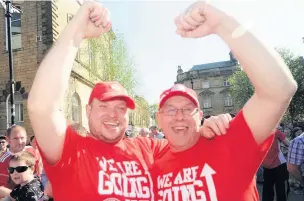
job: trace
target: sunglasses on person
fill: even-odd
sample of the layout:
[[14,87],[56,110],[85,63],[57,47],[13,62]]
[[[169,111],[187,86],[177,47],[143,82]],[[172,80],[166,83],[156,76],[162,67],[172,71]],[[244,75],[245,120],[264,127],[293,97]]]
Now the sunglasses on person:
[[8,170],[9,174],[13,174],[16,169],[17,173],[22,173],[28,170],[29,166],[18,166],[16,167],[8,167]]

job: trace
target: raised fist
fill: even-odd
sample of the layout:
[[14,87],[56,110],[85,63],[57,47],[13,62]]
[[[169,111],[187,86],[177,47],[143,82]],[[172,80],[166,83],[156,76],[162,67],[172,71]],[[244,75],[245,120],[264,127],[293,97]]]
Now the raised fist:
[[181,14],[175,19],[175,23],[177,27],[177,34],[183,37],[190,38],[197,38],[206,36],[212,34],[216,33],[217,29],[221,26],[224,19],[227,15],[218,9],[211,5],[206,2],[208,1],[198,1],[190,6],[185,12]]
[[76,23],[78,28],[79,36],[81,39],[98,37],[103,34],[107,32],[111,29],[112,24],[109,18],[109,14],[108,11],[101,3],[93,1],[85,1],[74,17],[72,21],[72,23]]

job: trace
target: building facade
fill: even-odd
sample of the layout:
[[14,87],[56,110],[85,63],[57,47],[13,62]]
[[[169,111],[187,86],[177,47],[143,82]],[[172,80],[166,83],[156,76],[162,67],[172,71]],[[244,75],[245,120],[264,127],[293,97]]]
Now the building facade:
[[228,81],[228,77],[234,73],[237,68],[238,63],[230,51],[230,60],[204,64],[195,65],[187,72],[183,72],[181,66],[178,67],[177,75],[177,79],[176,83],[181,83],[190,88],[196,91],[198,95],[201,109],[204,113],[204,117],[225,113],[230,113],[235,114],[237,110],[233,104],[233,100],[229,92],[230,84]]
[[[80,6],[80,1],[53,0],[51,1],[18,1],[14,2],[14,6],[21,10],[23,13],[13,13],[12,18],[12,41],[15,84],[15,104],[16,112],[15,123],[25,127],[29,135],[34,135],[27,112],[27,97],[32,85],[33,80],[40,63],[45,55],[49,50],[57,39],[62,30],[71,19]],[[72,72],[69,81],[69,88],[65,95],[62,107],[66,117],[70,121],[79,123],[86,128],[88,128],[85,108],[88,101],[91,89],[97,81],[102,80],[100,76],[94,72],[93,68],[100,70],[99,65],[104,65],[102,59],[97,62],[92,56],[89,51],[90,47],[88,42],[83,42],[75,59]],[[2,51],[0,53],[0,134],[4,134],[7,128],[11,125],[10,108],[10,98],[8,54],[6,28],[6,22],[4,18],[4,9],[0,11],[1,16],[0,19],[0,47]],[[111,42],[115,37],[114,33],[110,32],[101,38],[106,41],[103,45],[103,54],[111,55]],[[47,90],[52,83],[45,83],[45,90]]]

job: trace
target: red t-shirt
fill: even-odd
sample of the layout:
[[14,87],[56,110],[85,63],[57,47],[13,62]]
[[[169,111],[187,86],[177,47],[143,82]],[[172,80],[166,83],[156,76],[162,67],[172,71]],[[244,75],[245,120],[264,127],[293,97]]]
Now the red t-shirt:
[[100,140],[96,140],[90,137],[82,137],[76,134],[75,131],[68,127],[66,133],[64,148],[60,161],[56,164],[52,166],[45,161],[42,150],[40,152],[43,160],[43,164],[46,172],[52,185],[54,200],[59,201],[82,201],[86,200],[91,201],[103,201],[136,200],[147,201],[153,199],[152,180],[149,171],[154,160],[167,145],[166,141],[157,140],[152,140],[148,138],[125,139],[116,144],[107,144]]
[[5,153],[4,152],[0,158],[0,186],[2,186],[9,187],[8,182],[9,176],[8,171],[7,167],[8,169],[10,158],[11,160],[11,155],[10,151],[7,150]]
[[258,145],[254,139],[241,111],[230,123],[230,127],[226,135],[210,140],[201,137],[196,145],[184,152],[176,153],[169,151],[156,161],[151,172],[154,183],[156,200],[173,201],[195,200],[216,201],[252,201],[259,200],[255,182],[255,174],[273,140],[273,136],[266,140],[262,145]]
[[286,163],[286,159],[281,150],[279,141],[284,141],[286,138],[285,134],[278,130],[276,130],[275,134],[275,138],[270,149],[269,150],[262,164],[262,166],[266,168],[271,169],[275,168],[284,163]]

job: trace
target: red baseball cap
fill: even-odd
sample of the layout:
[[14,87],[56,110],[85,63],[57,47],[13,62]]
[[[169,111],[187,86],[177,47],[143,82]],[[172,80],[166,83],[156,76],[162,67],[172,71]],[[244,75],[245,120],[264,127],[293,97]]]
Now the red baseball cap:
[[162,93],[160,97],[159,108],[161,108],[167,99],[168,99],[174,96],[183,96],[189,99],[199,108],[200,108],[200,106],[197,95],[195,91],[191,89],[186,87],[185,85],[181,84],[175,84],[174,86],[166,90]]
[[112,99],[119,98],[123,99],[127,104],[127,107],[133,110],[135,107],[135,103],[133,99],[129,96],[125,88],[119,83],[115,81],[110,81],[108,82],[100,82],[95,85],[91,93],[88,104],[89,103],[90,104],[93,100],[95,98],[101,101],[108,101]]

